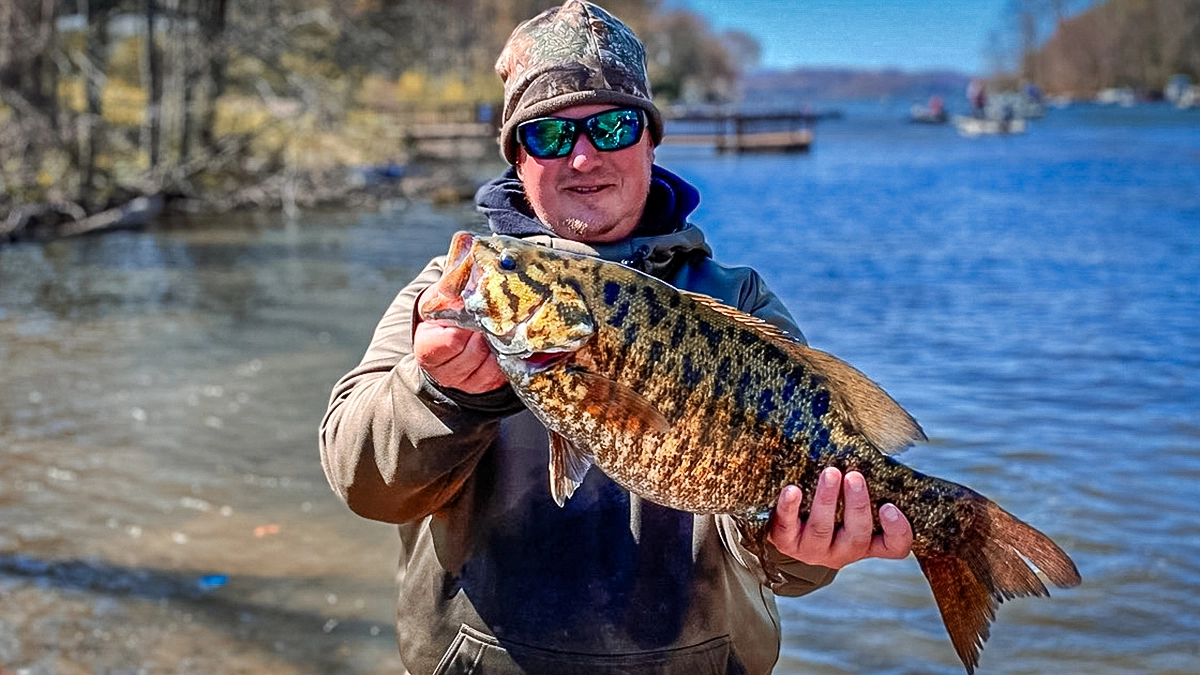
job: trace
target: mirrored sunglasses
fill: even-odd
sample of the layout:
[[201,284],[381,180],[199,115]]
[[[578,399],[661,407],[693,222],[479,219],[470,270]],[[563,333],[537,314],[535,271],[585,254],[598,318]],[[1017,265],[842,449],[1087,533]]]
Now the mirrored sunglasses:
[[522,123],[517,128],[517,138],[528,154],[539,159],[548,159],[566,157],[571,153],[577,140],[585,132],[593,146],[600,151],[616,151],[635,145],[641,138],[645,124],[645,113],[639,108],[620,108],[600,112],[582,119],[573,119],[554,117],[539,118]]

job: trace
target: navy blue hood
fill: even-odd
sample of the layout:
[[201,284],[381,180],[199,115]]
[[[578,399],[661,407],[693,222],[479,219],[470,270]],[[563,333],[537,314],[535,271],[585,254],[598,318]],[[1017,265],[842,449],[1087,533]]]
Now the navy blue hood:
[[[476,209],[487,217],[490,228],[494,233],[512,236],[553,235],[552,231],[537,219],[526,199],[523,186],[511,166],[503,175],[481,186],[475,196]],[[641,221],[632,236],[643,237],[673,233],[685,229],[689,216],[699,204],[700,198],[697,189],[678,176],[657,165],[653,165],[649,195]]]

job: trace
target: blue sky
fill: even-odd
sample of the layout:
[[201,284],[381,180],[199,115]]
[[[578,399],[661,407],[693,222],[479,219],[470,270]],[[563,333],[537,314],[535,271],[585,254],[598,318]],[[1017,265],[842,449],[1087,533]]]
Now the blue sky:
[[948,68],[974,74],[988,70],[985,54],[988,33],[1001,28],[1007,0],[872,0],[676,0],[668,4],[685,5],[707,17],[715,30],[739,29],[756,37],[762,48],[762,65],[771,69],[798,66],[847,66],[863,68],[898,67],[909,71]]

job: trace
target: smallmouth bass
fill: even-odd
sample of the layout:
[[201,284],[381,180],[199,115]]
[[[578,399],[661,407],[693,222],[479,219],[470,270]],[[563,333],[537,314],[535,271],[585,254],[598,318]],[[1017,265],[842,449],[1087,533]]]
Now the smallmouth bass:
[[807,347],[776,327],[708,297],[687,292],[625,266],[508,237],[455,235],[442,278],[424,294],[419,312],[424,318],[483,332],[514,391],[550,432],[550,493],[562,506],[594,465],[631,492],[663,505],[688,512],[732,515],[739,523],[747,549],[757,554],[769,579],[780,578],[764,555],[771,514],[781,489],[791,483],[804,489],[801,518],[808,516],[820,472],[827,466],[860,471],[866,479],[879,532],[878,507],[892,502],[908,517],[914,532],[912,551],[929,583],[954,647],[968,673],[973,673],[999,604],[1018,596],[1049,596],[1048,590],[1026,559],[1059,588],[1081,583],[1075,564],[1053,541],[970,488],[915,471],[890,456],[925,437],[917,422],[867,376],[829,354]]

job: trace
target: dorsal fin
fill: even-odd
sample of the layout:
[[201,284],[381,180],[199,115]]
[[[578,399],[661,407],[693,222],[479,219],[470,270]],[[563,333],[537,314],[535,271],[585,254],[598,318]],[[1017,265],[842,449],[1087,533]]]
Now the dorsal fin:
[[776,326],[728,305],[715,298],[697,293],[682,292],[698,303],[734,321],[784,350],[789,354],[823,376],[828,382],[831,396],[836,406],[846,414],[853,426],[881,451],[889,454],[901,451],[916,442],[928,440],[918,423],[877,384],[852,366],[829,354],[804,345],[793,336]]
[[790,344],[801,344],[796,337],[775,325],[733,307],[712,296],[688,291],[678,291],[683,295],[708,308],[736,322],[740,325],[756,332],[764,338],[773,341],[783,340]]
[[792,353],[827,378],[832,399],[847,415],[854,427],[882,452],[890,454],[903,450],[914,443],[927,440],[926,435],[912,416],[906,411],[877,384],[855,368],[827,353],[797,344],[791,348]]

